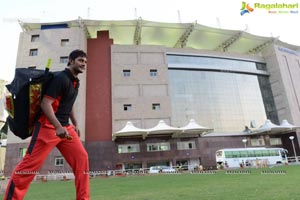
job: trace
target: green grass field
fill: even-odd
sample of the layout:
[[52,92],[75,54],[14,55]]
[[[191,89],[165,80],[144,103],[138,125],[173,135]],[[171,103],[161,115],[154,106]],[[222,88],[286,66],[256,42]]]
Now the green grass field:
[[[246,169],[248,173],[240,174],[241,170],[235,171],[229,171],[230,173],[223,171],[218,171],[214,174],[170,174],[148,175],[139,175],[123,177],[114,177],[104,178],[98,177],[91,179],[90,183],[91,187],[91,200],[183,200],[234,200],[296,200],[300,199],[300,191],[299,187],[300,181],[300,165],[295,166],[276,167],[265,169]],[[49,181],[45,183],[37,182],[32,183],[26,196],[25,200],[74,200],[75,196],[74,181]],[[268,173],[262,174],[263,171]]]

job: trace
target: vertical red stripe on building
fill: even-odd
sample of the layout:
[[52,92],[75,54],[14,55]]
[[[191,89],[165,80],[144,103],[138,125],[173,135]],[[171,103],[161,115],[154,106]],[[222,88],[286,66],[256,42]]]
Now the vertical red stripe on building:
[[112,96],[111,91],[111,45],[113,44],[113,40],[109,38],[109,31],[98,31],[97,34],[97,38],[92,39],[88,39],[87,44],[88,63],[87,67],[86,106],[86,125],[85,138],[87,142],[96,141],[112,141],[112,106],[111,100]]

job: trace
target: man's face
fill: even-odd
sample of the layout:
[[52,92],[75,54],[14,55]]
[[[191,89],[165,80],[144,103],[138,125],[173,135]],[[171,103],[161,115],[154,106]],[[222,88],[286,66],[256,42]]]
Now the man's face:
[[83,73],[85,71],[86,67],[87,61],[86,57],[78,57],[74,60],[71,60],[70,63],[70,67],[72,67],[72,69],[73,69],[75,73],[80,74],[78,73]]

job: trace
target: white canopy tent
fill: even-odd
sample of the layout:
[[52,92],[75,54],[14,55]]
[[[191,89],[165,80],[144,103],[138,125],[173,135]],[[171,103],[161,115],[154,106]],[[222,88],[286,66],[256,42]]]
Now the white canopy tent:
[[141,129],[136,127],[131,123],[133,122],[128,121],[125,126],[124,128],[117,132],[113,133],[112,137],[113,141],[118,137],[123,136],[127,137],[130,136],[142,136],[144,140],[145,139],[147,132],[147,130],[145,129]]
[[180,128],[172,127],[168,125],[162,120],[160,120],[156,126],[147,130],[148,132],[147,136],[152,135],[160,135],[164,134],[162,135],[168,134],[172,135],[173,134],[181,131],[181,129]]
[[140,136],[144,139],[147,137],[155,135],[168,135],[174,137],[184,137],[215,136],[242,136],[242,135],[246,136],[264,134],[272,134],[270,135],[278,134],[282,134],[292,132],[299,128],[300,126],[291,125],[287,120],[283,120],[279,126],[271,122],[271,120],[267,120],[263,125],[256,129],[247,131],[232,133],[213,133],[213,129],[202,126],[196,123],[195,119],[191,119],[187,125],[180,128],[173,127],[168,125],[162,120],[159,121],[157,125],[152,128],[148,129],[143,129],[135,127],[130,121],[127,122],[124,128],[117,132],[113,133],[113,141],[118,137]]
[[195,136],[199,137],[199,136],[209,132],[213,131],[213,129],[202,126],[196,123],[194,119],[191,119],[187,125],[183,127],[179,128],[173,127],[165,123],[165,121],[161,120],[159,121],[157,125],[152,128],[148,129],[143,129],[136,127],[129,120],[126,124],[125,127],[118,131],[112,134],[112,138],[113,142],[117,137],[119,137],[142,136],[143,139],[150,136],[157,135],[155,136],[162,135],[168,135],[174,137],[195,137]]
[[298,127],[291,124],[286,120],[285,121],[284,119],[280,125],[277,125],[273,123],[269,120],[266,120],[266,121],[262,126],[257,129],[251,131],[250,134],[264,134],[262,133],[269,134],[280,134],[284,133],[291,132],[295,131]]
[[207,133],[213,131],[213,129],[202,126],[196,123],[197,122],[193,119],[190,119],[189,123],[186,126],[179,128],[183,131],[181,132],[176,136],[182,136],[180,137],[195,135],[202,135]]
[[300,126],[296,126],[291,124],[285,119],[284,121],[283,119],[280,125],[281,127],[288,128],[292,130],[297,130],[295,129],[300,128]]

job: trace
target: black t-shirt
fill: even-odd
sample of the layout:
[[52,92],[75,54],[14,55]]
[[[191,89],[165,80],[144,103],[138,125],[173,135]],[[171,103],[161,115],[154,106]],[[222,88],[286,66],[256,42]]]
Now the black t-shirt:
[[[78,93],[79,83],[79,79],[74,77],[70,71],[70,70],[66,68],[65,70],[55,75],[48,86],[48,87],[45,93],[44,97],[54,100],[52,104],[53,109],[58,120],[61,124],[61,125],[65,126],[69,125],[69,120],[73,105],[76,99]],[[46,116],[41,116],[42,121],[46,123],[50,123],[46,117],[44,120],[42,118]]]

